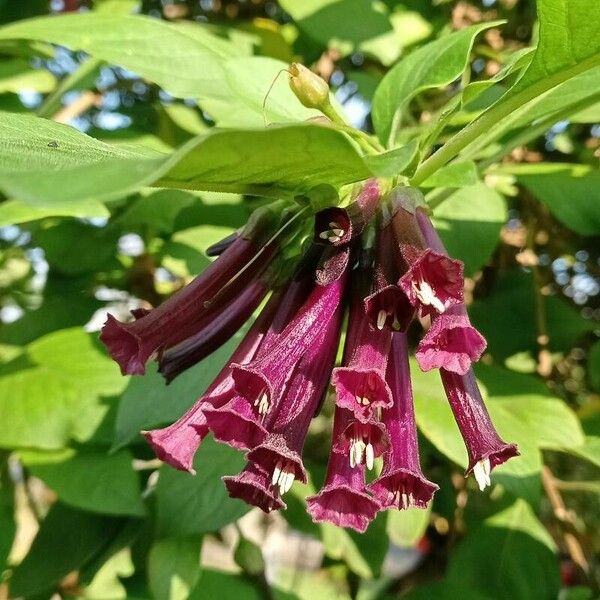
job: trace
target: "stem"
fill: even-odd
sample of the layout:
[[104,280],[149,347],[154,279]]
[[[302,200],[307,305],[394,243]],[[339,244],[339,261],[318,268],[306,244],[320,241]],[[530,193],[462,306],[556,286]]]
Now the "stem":
[[[554,476],[548,467],[544,465],[541,471],[541,476],[544,489],[552,507],[555,517],[563,523],[570,523],[572,526],[572,518],[570,517],[558,488]],[[586,574],[589,573],[589,564],[585,556],[580,543],[574,534],[568,531],[564,531],[563,536],[565,544],[573,562],[579,566]]]
[[62,96],[91,74],[94,70],[98,68],[102,61],[91,57],[81,64],[76,70],[62,80],[56,89],[49,95],[41,106],[37,109],[37,115],[46,118],[50,118],[60,109]]
[[594,56],[584,61],[547,77],[529,86],[506,99],[495,104],[454,136],[440,149],[420,165],[411,181],[411,185],[417,186],[456,156],[468,145],[481,135],[489,130],[511,113],[556,86],[598,64],[600,57]]

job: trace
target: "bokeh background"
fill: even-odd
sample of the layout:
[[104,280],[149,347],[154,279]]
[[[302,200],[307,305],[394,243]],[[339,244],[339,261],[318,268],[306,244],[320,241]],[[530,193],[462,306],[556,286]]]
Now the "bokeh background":
[[[238,472],[244,457],[207,439],[199,452],[197,477],[171,470],[155,460],[138,431],[172,422],[200,395],[232,350],[239,336],[167,387],[153,370],[143,378],[122,378],[96,339],[108,311],[124,319],[132,308],[156,305],[208,265],[205,249],[241,225],[260,200],[233,195],[148,188],[106,204],[93,200],[51,209],[30,206],[20,198],[0,196],[0,569],[0,598],[180,599],[316,598],[556,598],[580,600],[596,597],[599,583],[600,431],[600,108],[600,99],[565,119],[558,114],[491,147],[479,159],[488,167],[481,182],[441,196],[432,190],[436,222],[451,253],[465,261],[471,318],[488,340],[489,350],[477,372],[502,437],[519,443],[523,456],[498,471],[491,490],[482,494],[462,474],[466,454],[436,378],[413,370],[422,459],[426,473],[441,486],[430,509],[381,514],[363,536],[309,522],[303,498],[322,483],[329,445],[331,398],[312,424],[305,455],[311,478],[310,486],[294,485],[285,512],[268,516],[227,497],[219,476]],[[393,64],[436,36],[481,22],[507,19],[476,38],[468,74],[472,81],[493,78],[512,55],[537,41],[536,11],[533,0],[463,1],[263,0],[142,0],[0,0],[0,23],[73,11],[93,11],[116,16],[136,12],[163,20],[195,23],[239,46],[243,54],[306,63],[328,81],[353,125],[371,131],[370,104],[377,84]],[[114,145],[133,144],[167,152],[214,126],[211,110],[195,99],[176,98],[135,73],[62,46],[36,42],[17,44],[0,39],[0,110],[48,117]],[[412,100],[401,135],[407,139],[426,128],[462,85],[458,83],[422,93]],[[500,83],[453,115],[439,144],[503,91]],[[230,123],[261,126],[260,109],[242,118],[233,105]],[[241,86],[252,87],[252,69]],[[261,76],[257,96],[266,94]],[[577,164],[586,175],[573,178]]]

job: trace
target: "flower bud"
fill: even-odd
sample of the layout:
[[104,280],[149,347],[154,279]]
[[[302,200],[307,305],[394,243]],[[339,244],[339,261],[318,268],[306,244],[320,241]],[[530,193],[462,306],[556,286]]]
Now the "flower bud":
[[302,104],[307,108],[320,109],[329,105],[329,87],[325,80],[302,65],[298,63],[292,63],[288,71],[290,88]]

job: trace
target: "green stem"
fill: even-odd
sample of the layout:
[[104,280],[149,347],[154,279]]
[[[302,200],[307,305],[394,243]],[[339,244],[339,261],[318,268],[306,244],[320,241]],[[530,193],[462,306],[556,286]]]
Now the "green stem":
[[37,115],[46,118],[50,118],[61,108],[61,100],[64,94],[72,89],[83,80],[91,74],[94,70],[98,68],[102,61],[91,57],[84,62],[73,72],[62,80],[54,92],[51,93],[37,110]]
[[420,165],[411,181],[411,185],[417,186],[456,156],[467,146],[481,135],[488,131],[503,119],[514,111],[563,82],[597,65],[599,61],[599,56],[594,56],[569,68],[549,76],[531,85],[503,101],[494,105],[450,139],[445,145]]

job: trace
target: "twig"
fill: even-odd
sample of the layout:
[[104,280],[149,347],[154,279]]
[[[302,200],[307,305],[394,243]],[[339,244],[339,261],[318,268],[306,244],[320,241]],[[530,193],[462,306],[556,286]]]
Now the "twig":
[[98,104],[101,99],[100,95],[91,91],[84,91],[76,100],[59,111],[53,116],[53,120],[59,123],[68,123],[68,122],[84,113],[91,108],[98,105]]
[[[567,523],[573,526],[573,520],[567,509],[557,486],[557,481],[548,467],[545,464],[542,468],[541,473],[543,487],[552,507],[555,517],[562,523]],[[580,543],[574,534],[569,531],[563,531],[563,538],[569,554],[574,563],[578,565],[586,574],[589,574],[589,564],[586,558]]]

